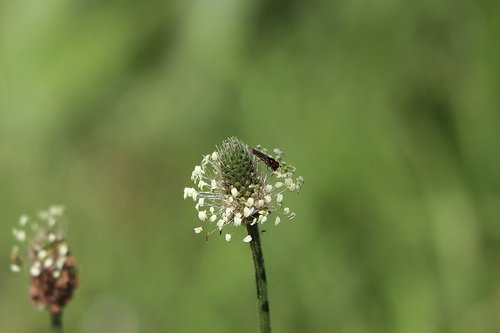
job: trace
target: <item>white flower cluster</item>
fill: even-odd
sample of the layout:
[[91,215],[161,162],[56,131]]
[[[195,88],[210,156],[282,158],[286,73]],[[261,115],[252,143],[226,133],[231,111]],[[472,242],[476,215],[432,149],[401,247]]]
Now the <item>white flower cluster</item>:
[[[303,177],[294,178],[295,168],[282,160],[283,152],[277,148],[273,150],[274,156],[270,156],[265,149],[258,147],[257,156],[255,153],[256,149],[251,148],[236,138],[229,138],[224,144],[211,154],[204,156],[201,165],[197,165],[192,173],[191,178],[197,188],[184,188],[184,199],[192,198],[200,220],[216,225],[210,233],[217,230],[221,232],[228,225],[239,226],[243,224],[267,223],[271,213],[277,214],[273,219],[275,225],[279,224],[281,220],[280,215],[292,220],[296,215],[284,203],[286,192],[298,192],[303,184]],[[264,156],[280,165],[273,171],[269,166],[267,161],[262,160],[260,156]],[[203,226],[194,228],[195,233],[203,232]],[[227,242],[231,241],[231,234],[227,233],[224,238]],[[242,241],[251,242],[251,236],[247,235]]]
[[[32,219],[26,215],[22,215],[19,220],[19,226],[12,229],[12,233],[19,245],[15,245],[12,250],[10,267],[13,272],[21,272],[25,260],[29,263],[29,272],[31,276],[35,277],[40,275],[42,271],[49,270],[55,278],[59,277],[69,254],[69,248],[64,236],[64,225],[65,223],[63,206],[51,206],[48,210],[38,212],[38,219]],[[20,248],[24,249],[21,252]]]

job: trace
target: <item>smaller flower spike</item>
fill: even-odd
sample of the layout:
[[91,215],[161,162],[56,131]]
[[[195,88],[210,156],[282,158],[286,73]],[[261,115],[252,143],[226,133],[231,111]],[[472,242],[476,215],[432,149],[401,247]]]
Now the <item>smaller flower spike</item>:
[[64,236],[65,219],[63,206],[51,206],[48,210],[39,212],[38,219],[32,219],[25,215],[21,216],[18,227],[12,230],[14,237],[19,244],[13,247],[11,257],[11,270],[15,272],[28,271],[30,276],[30,298],[34,304],[49,311],[53,315],[60,314],[64,307],[71,298],[78,285],[77,272],[74,259],[70,252],[68,243]]
[[[303,177],[294,178],[295,168],[283,160],[283,152],[277,148],[272,151],[272,155],[266,149],[259,146],[252,148],[236,137],[231,137],[223,141],[221,148],[217,146],[216,151],[203,157],[200,165],[196,165],[190,179],[194,182],[194,188],[184,188],[184,199],[191,198],[196,202],[195,207],[198,212],[198,217],[203,223],[214,224],[213,230],[209,234],[217,230],[222,234],[222,230],[230,225],[234,226],[260,224],[266,223],[271,212],[292,219],[295,215],[289,208],[284,206],[286,192],[299,192],[303,184]],[[277,215],[273,220],[276,226],[281,221]],[[252,237],[245,237],[245,242],[250,242]],[[226,240],[230,241],[230,236],[225,235]]]

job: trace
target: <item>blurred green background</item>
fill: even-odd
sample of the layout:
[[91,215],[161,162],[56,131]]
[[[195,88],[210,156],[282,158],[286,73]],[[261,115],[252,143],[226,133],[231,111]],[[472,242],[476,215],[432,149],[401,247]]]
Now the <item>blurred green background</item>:
[[[427,332],[500,332],[500,3],[496,1],[240,1],[221,0],[173,1],[118,1],[0,0],[0,280],[0,332],[48,332],[49,317],[29,304],[27,277],[9,272],[9,252],[14,241],[10,231],[22,213],[31,214],[54,203],[64,203],[69,221],[69,238],[80,269],[81,286],[64,316],[67,332],[256,332],[255,289],[249,246],[236,240],[229,244],[215,236],[208,243],[192,229],[199,224],[192,202],[181,198],[195,164],[225,138],[236,134],[249,144],[281,148],[306,182],[301,193],[286,198],[297,214],[297,219],[267,228],[263,241],[270,286],[271,312],[274,332]],[[233,239],[242,239],[243,229],[238,229]]]

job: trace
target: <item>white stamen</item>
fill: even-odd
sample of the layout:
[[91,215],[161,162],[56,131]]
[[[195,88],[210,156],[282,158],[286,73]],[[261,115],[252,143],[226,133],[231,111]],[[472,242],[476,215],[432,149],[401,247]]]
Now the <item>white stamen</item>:
[[68,246],[67,245],[63,243],[64,244],[60,244],[58,250],[60,256],[64,256],[68,254],[69,250]]
[[217,222],[217,226],[219,229],[220,230],[222,229],[225,223],[225,221],[221,219]]
[[208,183],[204,182],[206,181],[200,180],[198,184],[198,188],[201,190],[203,190],[205,186],[208,186]]
[[36,262],[31,266],[30,270],[30,274],[35,277],[40,275],[41,272],[40,265],[38,262]]
[[192,173],[191,179],[195,181],[196,180],[202,176],[205,172],[202,168],[202,167],[197,165]]
[[52,216],[54,215],[50,215],[47,220],[47,223],[49,227],[53,227],[56,223],[56,219]]
[[14,236],[18,241],[23,242],[26,240],[26,232],[23,230],[21,230],[14,228],[12,230],[13,237]]
[[200,198],[198,201],[198,202],[195,206],[195,207],[198,211],[199,207],[203,207],[205,202],[205,199],[204,198]]
[[185,188],[184,191],[184,199],[188,198],[186,197],[190,197],[194,200],[192,201],[196,201],[197,195],[198,197],[198,192],[193,188]]
[[48,258],[44,261],[44,267],[47,268],[53,265],[54,262],[52,258],[50,257]]
[[59,257],[56,262],[56,266],[58,269],[62,269],[66,261],[66,257],[64,256],[60,257]]
[[198,216],[201,221],[205,221],[207,217],[206,211],[200,211],[198,214]]
[[22,215],[19,220],[19,224],[22,226],[25,226],[29,220],[29,217],[26,215]]
[[245,207],[243,213],[244,211],[244,217],[248,217],[249,216],[253,213],[254,209],[252,208]]
[[242,214],[238,213],[236,215],[235,213],[234,221],[234,225],[237,226],[241,225],[242,221],[241,215]]
[[51,215],[55,215],[59,216],[63,214],[64,210],[65,207],[60,205],[56,205],[49,207],[49,212]]
[[46,250],[40,250],[39,252],[38,250],[37,256],[38,258],[43,259],[48,256],[46,255],[48,254]]

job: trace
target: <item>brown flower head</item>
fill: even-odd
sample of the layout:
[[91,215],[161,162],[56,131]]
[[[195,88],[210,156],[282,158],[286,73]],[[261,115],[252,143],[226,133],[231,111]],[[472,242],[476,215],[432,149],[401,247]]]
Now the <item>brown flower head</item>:
[[70,252],[68,243],[64,236],[64,208],[59,206],[52,206],[47,211],[43,211],[38,214],[38,220],[32,220],[26,215],[21,216],[19,223],[19,228],[13,228],[13,235],[24,247],[22,251],[18,245],[13,247],[11,258],[11,271],[20,273],[23,269],[26,262],[30,277],[30,297],[34,304],[49,311],[54,314],[60,313],[71,298],[74,291],[78,285],[77,271],[74,259]]

